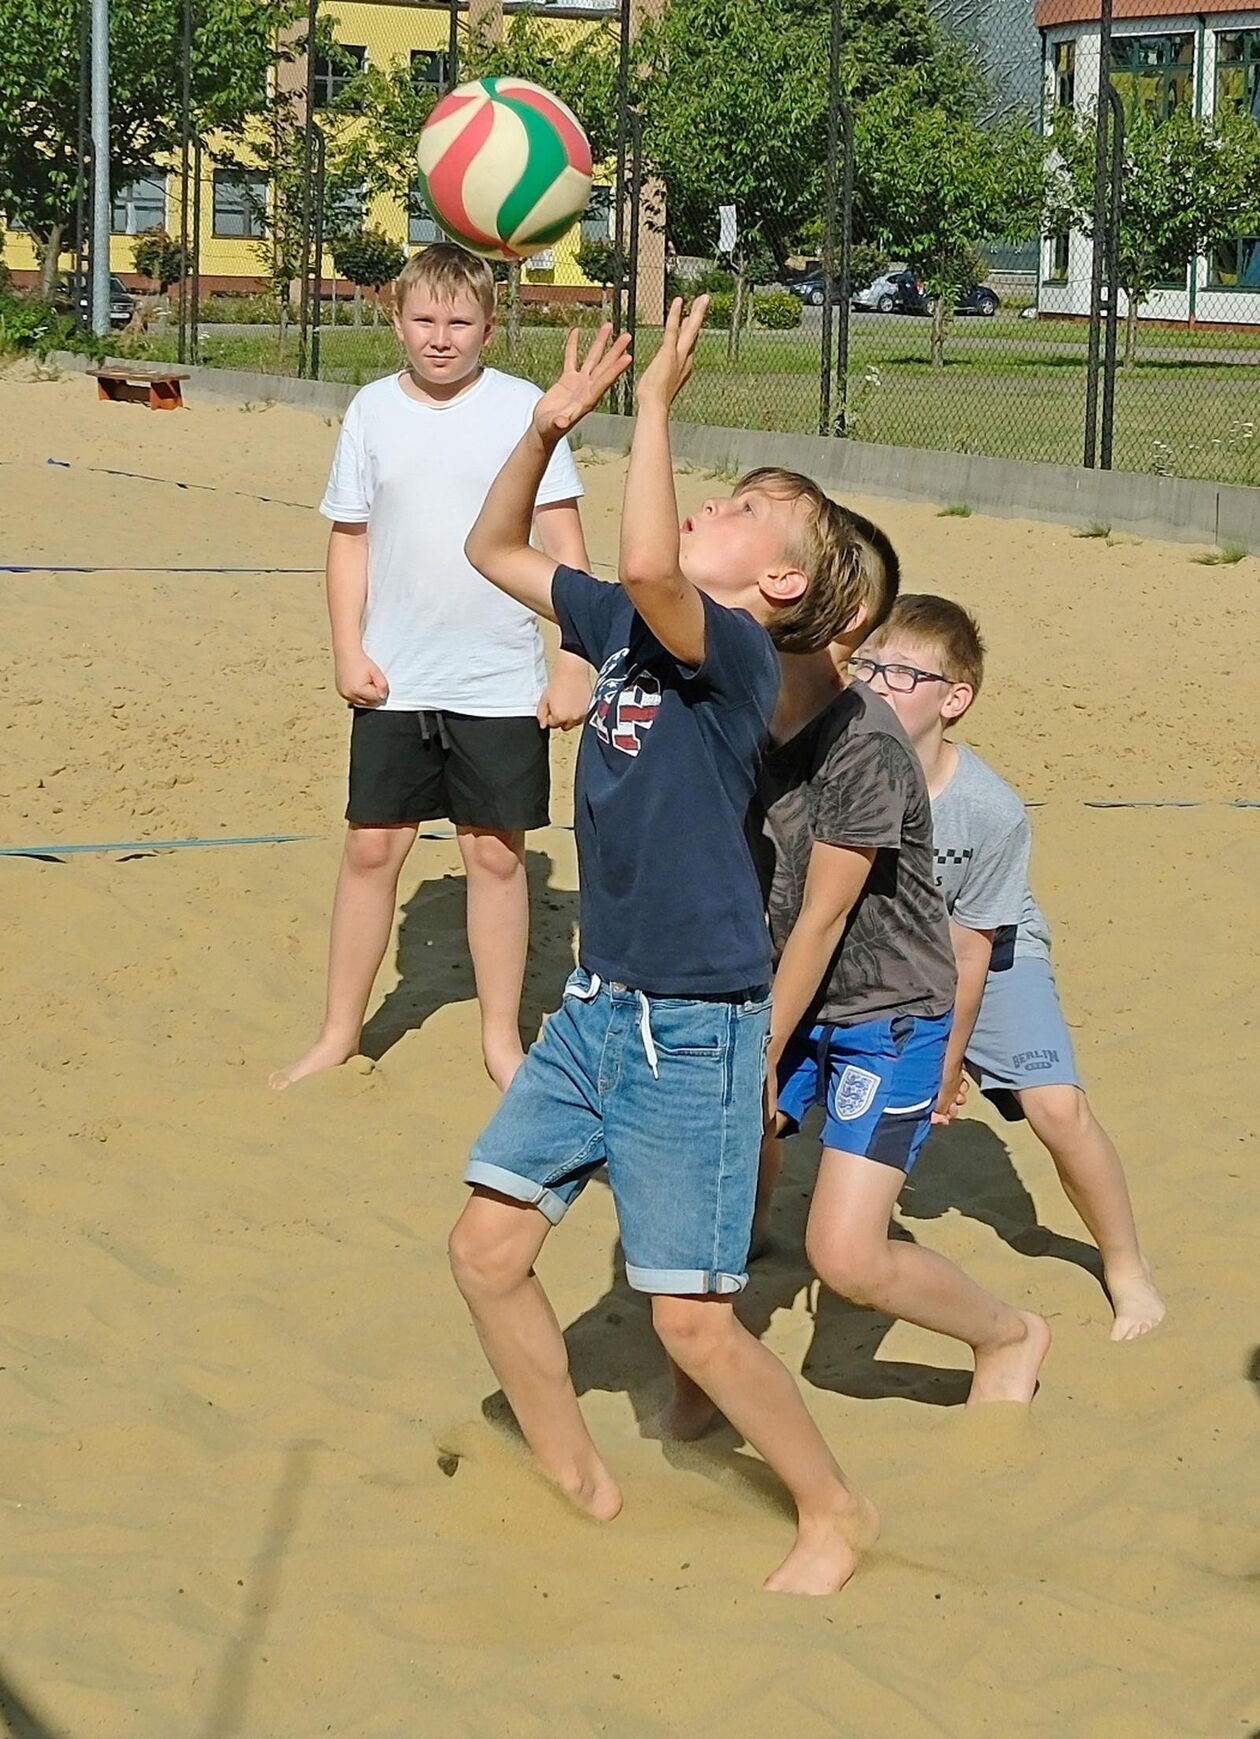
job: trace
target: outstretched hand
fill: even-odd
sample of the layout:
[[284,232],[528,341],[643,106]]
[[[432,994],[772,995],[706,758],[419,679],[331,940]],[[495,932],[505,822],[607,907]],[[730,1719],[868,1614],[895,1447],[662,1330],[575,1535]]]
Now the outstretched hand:
[[691,375],[699,336],[709,305],[709,296],[703,295],[697,298],[684,318],[682,298],[675,298],[671,304],[663,332],[660,348],[638,382],[637,396],[641,404],[655,403],[669,408]]
[[612,344],[612,325],[604,324],[593,340],[584,359],[579,359],[579,333],[575,328],[568,333],[563,371],[558,379],[534,408],[533,427],[546,440],[558,440],[596,407],[612,385],[631,366],[630,335],[623,332]]

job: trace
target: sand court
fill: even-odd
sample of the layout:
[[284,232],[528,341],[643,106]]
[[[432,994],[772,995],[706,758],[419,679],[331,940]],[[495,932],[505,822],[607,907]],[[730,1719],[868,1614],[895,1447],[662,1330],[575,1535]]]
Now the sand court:
[[[990,673],[968,737],[1035,804],[1034,885],[1053,925],[1064,1002],[1093,1099],[1126,1160],[1141,1230],[1170,1305],[1166,1324],[1141,1343],[1113,1347],[1093,1254],[1034,1138],[979,1103],[927,1148],[900,1224],[1054,1327],[1055,1343],[1035,1408],[965,1414],[952,1346],[819,1293],[799,1253],[812,1144],[791,1144],[775,1249],[748,1289],[748,1318],[791,1365],[845,1467],[881,1503],[887,1530],[869,1565],[836,1601],[781,1602],[756,1591],[789,1538],[786,1499],[729,1432],[684,1449],[647,1435],[662,1383],[645,1304],[624,1285],[608,1190],[594,1185],[541,1261],[595,1434],[627,1491],[624,1516],[603,1531],[572,1516],[517,1452],[445,1262],[467,1147],[495,1104],[482,1072],[454,840],[421,839],[404,873],[399,930],[373,1005],[366,1059],[273,1096],[264,1081],[310,1034],[321,1003],[328,907],[341,843],[346,719],[332,686],[318,571],[326,532],[315,512],[337,427],[318,413],[197,402],[174,418],[98,402],[89,380],[0,381],[1,565],[91,566],[101,573],[0,573],[0,847],[136,841],[129,853],[1,859],[0,1350],[0,1726],[60,1739],[465,1739],[789,1732],[804,1738],[1244,1739],[1260,1728],[1260,1311],[1257,1307],[1260,820],[1259,729],[1260,561],[1203,569],[1184,545],[1089,539],[1033,522],[938,517],[938,505],[858,501],[894,534],[911,589],[940,589],[975,608],[990,644]],[[532,1019],[555,1002],[574,941],[576,868],[572,833],[560,824],[530,837],[535,933],[525,1000]],[[602,572],[614,558],[621,463],[586,464],[588,538]],[[166,851],[145,841],[276,834],[293,843]],[[571,820],[572,738],[555,745],[556,823]],[[683,511],[724,483],[684,471]]]

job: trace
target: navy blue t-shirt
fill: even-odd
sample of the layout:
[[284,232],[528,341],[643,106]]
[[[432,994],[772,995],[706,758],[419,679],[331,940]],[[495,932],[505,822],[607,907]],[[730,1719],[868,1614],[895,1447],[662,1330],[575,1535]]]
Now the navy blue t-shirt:
[[724,608],[705,596],[706,652],[699,668],[684,665],[655,639],[622,588],[561,565],[553,579],[552,598],[565,649],[583,656],[598,672],[578,755],[575,816],[580,875],[580,959],[586,970],[662,997],[719,994],[770,982],[770,952],[762,895],[744,826],[781,681],[778,660],[767,632],[742,610]]

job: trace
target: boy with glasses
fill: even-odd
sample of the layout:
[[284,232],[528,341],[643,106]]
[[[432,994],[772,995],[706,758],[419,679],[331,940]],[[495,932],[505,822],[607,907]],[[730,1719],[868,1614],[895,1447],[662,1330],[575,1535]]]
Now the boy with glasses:
[[847,668],[894,709],[922,762],[932,805],[937,883],[945,897],[958,973],[958,990],[937,1120],[946,1121],[959,1095],[964,1067],[1008,1122],[1026,1118],[1054,1161],[1066,1194],[1098,1245],[1114,1312],[1113,1341],[1133,1340],[1158,1325],[1166,1311],[1139,1244],[1124,1172],[1111,1140],[1093,1113],[1082,1087],[1069,1032],[1061,1010],[1051,966],[1049,928],[1028,886],[1031,831],[1022,799],[970,749],[946,736],[971,707],[982,682],[985,650],[976,623],[964,609],[945,598],[914,594],[899,599],[885,624]]
[[[893,1209],[927,1135],[940,1098],[954,1005],[955,968],[946,909],[936,884],[929,795],[915,749],[890,706],[861,681],[836,691],[836,670],[829,661],[784,658],[783,692],[758,791],[765,820],[760,844],[775,955],[770,1058],[777,1084],[777,1121],[764,1150],[754,1248],[764,1242],[771,1194],[780,1168],[778,1136],[797,1130],[813,1104],[824,1104],[823,1150],[807,1226],[806,1253],[818,1278],[847,1299],[960,1340],[971,1348],[975,1364],[969,1402],[1031,1402],[1051,1335],[1043,1318],[999,1301],[935,1251],[889,1235]],[[897,590],[898,564],[892,546],[878,529],[850,514],[879,560],[868,563],[858,609],[830,655],[841,670],[886,613]],[[676,1406],[682,1412],[687,1396],[679,1384]]]

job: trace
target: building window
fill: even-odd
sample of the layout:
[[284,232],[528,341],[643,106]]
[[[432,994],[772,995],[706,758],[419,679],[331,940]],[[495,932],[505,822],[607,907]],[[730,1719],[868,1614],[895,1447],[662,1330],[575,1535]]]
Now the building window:
[[1194,35],[1188,33],[1162,36],[1118,36],[1112,40],[1112,81],[1131,114],[1139,110],[1161,123],[1177,110],[1193,106],[1195,82]]
[[435,49],[413,49],[410,54],[410,66],[413,85],[417,92],[445,91],[450,84],[449,57],[447,50]]
[[326,197],[323,227],[327,237],[352,235],[363,229],[367,218],[367,191],[365,185],[337,188]]
[[591,188],[589,199],[581,219],[580,236],[582,241],[608,241],[613,233],[613,201],[611,186],[596,185]]
[[213,233],[216,237],[257,238],[265,235],[265,218],[267,191],[267,178],[260,174],[231,170],[215,170],[213,181]]
[[1260,30],[1217,32],[1216,43],[1216,109],[1234,108],[1250,114],[1260,123]]
[[1055,85],[1055,108],[1071,110],[1075,108],[1075,84],[1076,44],[1075,40],[1057,42],[1053,44],[1053,69]]
[[317,108],[328,106],[338,98],[365,67],[367,53],[366,46],[335,43],[330,56],[317,52],[314,58],[314,101]]
[[1066,284],[1069,276],[1070,232],[1064,232],[1051,238],[1051,254],[1050,263],[1045,282],[1053,284]]
[[165,227],[167,179],[166,173],[154,168],[145,171],[140,178],[113,191],[111,211],[111,230],[113,234],[136,235],[152,229]]
[[410,190],[408,205],[408,242],[411,247],[424,246],[443,241],[445,237],[431,214],[419,185],[414,183]]
[[1208,282],[1211,287],[1235,290],[1260,290],[1260,237],[1252,236],[1219,243],[1209,256]]

